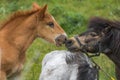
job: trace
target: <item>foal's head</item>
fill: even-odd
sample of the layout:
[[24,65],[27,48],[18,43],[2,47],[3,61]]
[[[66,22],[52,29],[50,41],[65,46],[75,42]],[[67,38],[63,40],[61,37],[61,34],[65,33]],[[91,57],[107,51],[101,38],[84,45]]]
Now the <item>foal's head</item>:
[[36,24],[36,28],[37,36],[42,38],[52,43],[56,43],[57,46],[59,46],[63,43],[65,42],[67,34],[66,36],[66,34],[62,28],[60,26],[55,20],[53,16],[47,12],[46,13],[47,7],[47,5],[46,5],[42,8],[38,7],[40,6],[36,4],[33,4],[33,9],[38,10],[38,11],[35,15],[37,23]]

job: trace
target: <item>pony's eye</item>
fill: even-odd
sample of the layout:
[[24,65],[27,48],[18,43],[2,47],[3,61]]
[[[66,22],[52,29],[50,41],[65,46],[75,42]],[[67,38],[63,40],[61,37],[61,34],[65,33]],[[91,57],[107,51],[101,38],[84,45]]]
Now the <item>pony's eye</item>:
[[50,22],[46,24],[53,28],[54,27],[54,23],[53,22]]

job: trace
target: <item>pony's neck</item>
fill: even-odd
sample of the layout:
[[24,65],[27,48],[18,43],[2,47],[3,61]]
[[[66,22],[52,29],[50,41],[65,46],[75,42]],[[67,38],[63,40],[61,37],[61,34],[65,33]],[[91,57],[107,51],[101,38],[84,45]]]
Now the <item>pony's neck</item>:
[[110,44],[111,48],[113,52],[113,54],[116,54],[118,58],[119,56],[120,58],[120,53],[119,55],[120,49],[119,50],[120,46],[120,34],[119,30],[115,29],[112,31],[112,38]]
[[31,16],[32,17],[26,16],[28,17],[21,18],[23,17],[19,18],[16,19],[10,23],[9,23],[4,27],[6,28],[2,28],[4,29],[0,31],[4,32],[4,36],[5,40],[7,40],[8,43],[17,49],[21,51],[19,52],[23,52],[21,53],[25,52],[30,45],[36,37],[35,24],[36,23],[32,21],[37,21],[32,19],[35,19]]
[[110,43],[109,41],[109,46],[111,47],[109,47],[112,51],[112,53],[106,55],[111,59],[112,59],[115,64],[120,66],[120,34],[119,30],[115,29],[113,30],[112,30],[111,34],[112,32],[112,37]]

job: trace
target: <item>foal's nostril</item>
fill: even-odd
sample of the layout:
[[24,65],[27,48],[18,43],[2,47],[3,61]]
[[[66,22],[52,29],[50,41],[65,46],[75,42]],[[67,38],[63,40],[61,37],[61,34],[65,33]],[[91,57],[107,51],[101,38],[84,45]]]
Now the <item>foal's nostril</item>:
[[58,42],[60,41],[60,38],[56,38],[55,41]]

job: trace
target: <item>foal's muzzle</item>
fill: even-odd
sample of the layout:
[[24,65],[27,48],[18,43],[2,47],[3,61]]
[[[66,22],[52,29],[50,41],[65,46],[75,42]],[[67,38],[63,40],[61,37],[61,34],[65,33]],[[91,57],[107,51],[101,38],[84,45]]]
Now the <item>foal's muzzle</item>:
[[66,35],[61,35],[59,36],[55,39],[55,41],[57,46],[62,46],[60,45],[64,44],[67,39]]

